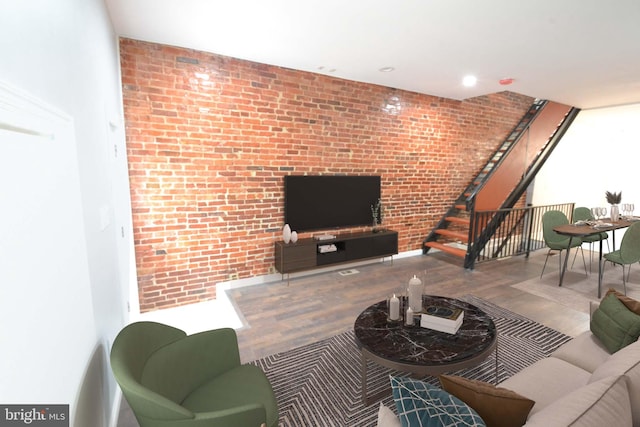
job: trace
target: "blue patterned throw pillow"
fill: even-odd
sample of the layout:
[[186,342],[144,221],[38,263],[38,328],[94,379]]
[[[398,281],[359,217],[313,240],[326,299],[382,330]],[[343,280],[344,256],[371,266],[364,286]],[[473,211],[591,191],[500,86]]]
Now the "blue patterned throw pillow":
[[485,423],[475,411],[459,399],[438,387],[425,382],[408,378],[390,376],[392,391],[398,414],[403,427],[455,427],[459,426],[472,427],[486,427]]

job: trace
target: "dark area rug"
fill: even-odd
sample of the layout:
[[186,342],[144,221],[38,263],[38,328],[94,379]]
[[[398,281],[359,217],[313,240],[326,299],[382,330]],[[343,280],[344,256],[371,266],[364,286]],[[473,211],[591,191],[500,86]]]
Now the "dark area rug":
[[[328,426],[337,427],[376,426],[379,400],[365,407],[361,400],[361,370],[360,353],[355,343],[353,330],[315,343],[260,359],[252,362],[263,369],[273,385],[280,410],[280,427],[313,427]],[[491,316],[498,330],[498,381],[500,382],[534,362],[549,355],[559,346],[570,339],[568,336],[475,296],[465,296],[460,299],[475,305]],[[406,375],[379,366],[370,362],[368,366],[368,393],[371,395],[389,389],[382,402],[396,412],[390,391],[389,374]],[[451,373],[465,377],[494,383],[496,379],[496,355],[490,355],[483,363],[473,368]],[[426,376],[425,380],[435,384],[439,384],[436,378]]]

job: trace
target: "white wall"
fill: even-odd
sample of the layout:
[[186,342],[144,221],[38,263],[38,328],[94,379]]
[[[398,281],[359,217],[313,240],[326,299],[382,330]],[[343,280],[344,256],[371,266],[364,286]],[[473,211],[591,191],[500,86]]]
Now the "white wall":
[[32,122],[54,130],[55,138],[29,138],[11,131],[0,131],[0,335],[0,403],[67,403],[71,405],[72,426],[115,425],[116,389],[107,361],[111,342],[128,317],[126,308],[130,278],[135,276],[132,258],[131,220],[119,72],[118,45],[103,0],[22,0],[3,3],[0,15],[0,82],[5,100],[12,97],[32,100],[21,112],[27,118],[29,110],[54,112]]
[[[632,203],[636,205],[635,214],[640,216],[640,190],[638,174],[640,170],[639,156],[640,130],[640,104],[581,111],[576,119],[535,179],[532,201],[533,205],[543,205],[560,203],[575,202],[577,206],[593,207],[597,206],[608,207],[605,197],[605,191],[622,192],[622,203]],[[618,246],[623,232],[616,233],[616,246]]]

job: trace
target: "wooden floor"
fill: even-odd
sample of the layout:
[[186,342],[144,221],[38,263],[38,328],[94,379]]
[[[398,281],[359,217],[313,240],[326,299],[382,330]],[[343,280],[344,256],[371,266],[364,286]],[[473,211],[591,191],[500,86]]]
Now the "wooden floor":
[[[426,293],[454,297],[470,294],[480,297],[571,336],[575,336],[589,328],[588,306],[582,311],[572,309],[546,298],[539,297],[510,286],[540,276],[547,250],[540,250],[528,258],[521,256],[477,265],[473,271],[461,267],[462,261],[444,253],[421,255],[356,266],[348,266],[336,271],[313,274],[287,280],[227,290],[246,326],[237,331],[242,361],[246,362],[328,338],[353,327],[354,320],[368,306],[406,288],[411,277],[416,274],[424,281]],[[118,427],[132,427],[138,425],[127,403],[122,399]],[[557,270],[557,261],[550,259],[546,272]],[[359,273],[342,276],[339,271],[355,268]]]
[[[472,271],[461,268],[462,261],[444,253],[421,255],[379,262],[301,277],[259,285],[234,289],[227,291],[243,316],[246,326],[238,331],[242,361],[245,362],[321,340],[352,328],[355,319],[367,306],[405,288],[414,273],[424,281],[426,293],[454,297],[471,294],[485,299],[571,336],[589,329],[587,307],[583,312],[570,309],[557,303],[514,288],[511,285],[539,276],[544,262],[546,251],[539,251],[528,258],[522,256],[479,264]],[[359,272],[351,275],[340,275],[339,271],[355,269]],[[547,268],[557,264],[551,260]]]

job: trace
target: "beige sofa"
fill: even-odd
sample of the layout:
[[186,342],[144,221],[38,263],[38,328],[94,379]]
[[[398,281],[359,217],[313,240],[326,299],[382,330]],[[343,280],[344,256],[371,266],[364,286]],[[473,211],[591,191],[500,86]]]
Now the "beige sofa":
[[511,390],[536,402],[529,414],[525,427],[579,426],[607,426],[616,427],[629,426],[640,427],[640,341],[634,342],[611,355],[598,339],[589,331],[578,336],[557,349],[550,357],[542,359],[499,384],[498,386]]

